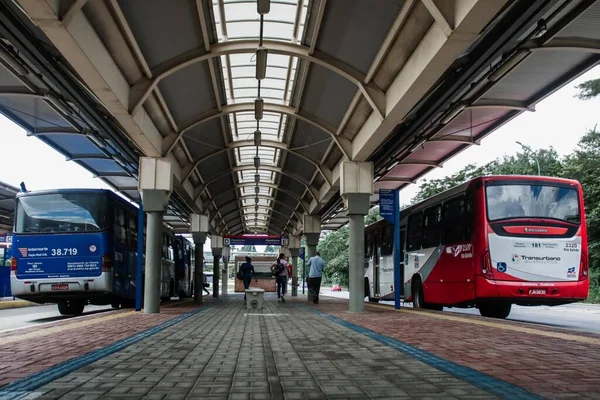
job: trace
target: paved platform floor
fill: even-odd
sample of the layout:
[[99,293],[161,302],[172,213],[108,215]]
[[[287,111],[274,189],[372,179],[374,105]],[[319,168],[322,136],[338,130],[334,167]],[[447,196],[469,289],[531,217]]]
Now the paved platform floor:
[[347,301],[323,297],[320,305],[306,305],[302,298],[290,299],[284,305],[269,296],[262,311],[246,311],[240,295],[209,300],[199,309],[189,301],[162,309],[159,315],[136,314],[126,311],[112,312],[38,330],[28,329],[0,336],[0,373],[14,370],[25,356],[25,369],[8,384],[0,382],[0,399],[384,399],[475,399],[600,398],[600,380],[596,379],[599,364],[600,338],[593,335],[581,335],[555,329],[539,330],[530,325],[502,322],[474,317],[406,310],[399,312],[384,306],[367,306],[368,313],[347,314]]

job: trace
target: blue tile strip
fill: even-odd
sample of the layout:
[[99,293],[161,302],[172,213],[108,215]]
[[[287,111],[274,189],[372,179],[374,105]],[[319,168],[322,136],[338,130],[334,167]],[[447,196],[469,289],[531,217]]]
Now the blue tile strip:
[[304,308],[308,308],[311,311],[329,320],[366,336],[380,343],[390,347],[414,358],[428,365],[459,379],[460,379],[501,398],[515,400],[535,400],[544,398],[511,384],[495,378],[474,369],[460,365],[398,340],[378,333],[363,327],[325,313],[306,305],[299,305]]
[[194,315],[203,312],[211,307],[205,305],[201,308],[181,315],[154,327],[102,348],[54,366],[20,380],[11,383],[5,386],[0,389],[0,399],[5,400],[17,400],[31,393],[40,387],[92,363],[110,355],[127,347],[153,335]]

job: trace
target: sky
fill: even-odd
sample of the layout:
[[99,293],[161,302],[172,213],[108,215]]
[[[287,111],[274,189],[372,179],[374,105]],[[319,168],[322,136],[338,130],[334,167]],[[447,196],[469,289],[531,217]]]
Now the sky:
[[[579,140],[585,132],[600,123],[600,98],[587,101],[578,100],[574,97],[577,92],[575,86],[586,80],[600,78],[600,67],[597,67],[550,96],[536,106],[536,111],[522,114],[484,139],[480,146],[473,146],[447,162],[444,166],[426,175],[426,179],[434,179],[455,173],[470,163],[484,164],[506,154],[512,154],[520,150],[517,140],[535,149],[553,146],[562,156],[570,153],[576,146]],[[28,137],[25,131],[4,117],[0,115],[0,141],[3,145],[3,162],[0,168],[0,181],[16,186],[25,181],[28,190],[64,188],[111,188],[74,162],[66,162],[66,158],[35,137]],[[401,192],[401,200],[403,204],[408,203],[418,190],[418,185],[412,185]],[[207,239],[204,251],[210,251],[210,243]],[[261,251],[261,245],[256,249]]]

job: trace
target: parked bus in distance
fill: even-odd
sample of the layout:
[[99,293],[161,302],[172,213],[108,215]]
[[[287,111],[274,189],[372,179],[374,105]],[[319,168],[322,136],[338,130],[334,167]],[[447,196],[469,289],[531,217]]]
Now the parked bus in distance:
[[[559,305],[585,300],[589,291],[587,237],[582,190],[579,182],[565,179],[533,176],[490,176],[477,178],[407,208],[401,211],[401,259],[404,269],[404,299],[412,302],[414,307],[440,310],[444,307],[477,307],[483,317],[507,318],[513,304],[528,306],[539,305]],[[394,299],[393,276],[393,225],[383,219],[365,229],[365,293],[371,301]]]
[[[82,313],[86,304],[101,305],[111,304],[113,308],[131,307],[135,304],[138,239],[145,243],[145,232],[143,238],[138,238],[138,208],[111,191],[91,189],[62,189],[21,193],[17,194],[11,265],[11,288],[14,296],[37,303],[56,303],[62,315],[78,315]],[[192,260],[193,248],[185,244],[186,239],[176,236],[165,227],[163,234],[163,247],[161,281],[161,299],[167,300],[174,296],[189,296],[193,287],[193,265]]]

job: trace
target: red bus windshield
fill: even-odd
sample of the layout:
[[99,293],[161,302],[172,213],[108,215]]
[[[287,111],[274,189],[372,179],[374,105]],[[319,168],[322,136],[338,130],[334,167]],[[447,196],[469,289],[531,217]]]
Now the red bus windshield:
[[486,187],[487,212],[489,221],[495,221],[518,218],[536,218],[560,220],[576,224],[580,223],[580,216],[579,195],[577,189],[568,186],[554,185],[524,184],[499,184],[489,183]]

